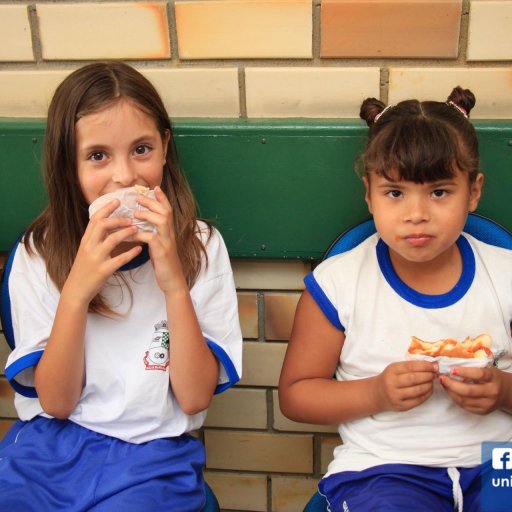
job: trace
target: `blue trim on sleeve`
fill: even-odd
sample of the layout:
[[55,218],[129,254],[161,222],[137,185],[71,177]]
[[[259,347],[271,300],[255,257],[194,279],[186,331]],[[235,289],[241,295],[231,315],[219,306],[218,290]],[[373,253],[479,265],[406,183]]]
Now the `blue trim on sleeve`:
[[25,386],[17,382],[14,378],[22,371],[32,366],[36,366],[41,358],[44,351],[40,349],[40,351],[30,353],[18,359],[5,368],[5,374],[10,384],[16,392],[26,397],[33,398],[37,398],[37,393],[35,387]]
[[329,321],[331,322],[334,327],[344,332],[345,330],[339,319],[338,313],[336,307],[331,302],[316,280],[312,271],[303,279],[307,289]]
[[207,344],[212,351],[219,360],[223,366],[229,379],[228,382],[218,384],[213,394],[218,394],[224,391],[238,382],[240,378],[237,372],[233,363],[230,358],[226,352],[221,346],[214,342],[206,338]]
[[17,251],[21,239],[21,235],[11,250],[5,265],[2,279],[1,296],[1,308],[0,312],[4,334],[8,344],[12,350],[15,348],[15,341],[12,320],[11,304],[9,290],[9,279],[13,264],[15,255]]
[[475,257],[471,247],[467,239],[462,236],[456,242],[462,257],[462,273],[456,285],[447,293],[438,295],[429,295],[420,293],[411,288],[401,280],[393,268],[389,254],[389,248],[381,238],[378,242],[376,249],[378,262],[383,275],[388,283],[399,296],[416,306],[428,309],[439,309],[450,306],[456,303],[466,294],[474,280],[476,269]]

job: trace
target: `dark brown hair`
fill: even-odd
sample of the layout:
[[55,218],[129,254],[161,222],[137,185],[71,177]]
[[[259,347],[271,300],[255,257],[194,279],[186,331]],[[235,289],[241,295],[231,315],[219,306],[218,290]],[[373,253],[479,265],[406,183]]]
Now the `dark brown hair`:
[[[43,157],[43,169],[49,202],[46,208],[27,230],[25,240],[32,238],[34,247],[44,258],[49,276],[60,290],[63,286],[75,259],[81,239],[88,223],[88,206],[79,183],[77,172],[76,123],[83,116],[100,111],[123,99],[129,100],[144,112],[153,118],[163,141],[167,130],[172,134],[164,167],[161,187],[172,205],[177,248],[179,256],[188,283],[191,287],[201,267],[201,253],[207,253],[197,234],[196,204],[187,182],[179,166],[169,118],[162,101],[154,86],[140,73],[127,64],[117,61],[88,64],[72,73],[58,86],[49,107]],[[112,310],[101,295],[97,295],[89,305],[89,311],[107,315],[112,314]]]
[[368,138],[365,150],[360,160],[360,169],[363,175],[368,176],[373,171],[378,173],[389,179],[398,179],[421,183],[434,181],[453,177],[456,169],[468,173],[470,183],[475,180],[479,171],[479,154],[478,141],[475,129],[468,119],[469,114],[475,103],[475,97],[471,91],[458,86],[453,89],[446,102],[409,100],[388,107],[382,102],[374,98],[368,98],[361,104],[360,117],[369,125]]

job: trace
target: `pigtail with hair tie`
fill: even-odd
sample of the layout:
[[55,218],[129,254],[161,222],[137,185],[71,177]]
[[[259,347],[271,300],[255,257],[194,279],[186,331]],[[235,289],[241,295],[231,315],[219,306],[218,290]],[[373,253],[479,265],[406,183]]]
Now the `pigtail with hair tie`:
[[374,124],[377,123],[377,122],[386,111],[392,107],[392,105],[387,105],[383,110],[376,115],[373,122]]
[[458,105],[453,101],[451,101],[451,100],[447,102],[447,104],[455,108],[467,119],[468,119],[468,114],[464,108]]

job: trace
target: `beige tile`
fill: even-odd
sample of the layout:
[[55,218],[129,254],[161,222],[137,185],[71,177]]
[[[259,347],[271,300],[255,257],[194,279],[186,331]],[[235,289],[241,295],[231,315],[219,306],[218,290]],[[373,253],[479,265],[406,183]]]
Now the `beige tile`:
[[272,386],[277,387],[286,349],[286,343],[254,342],[244,342],[242,379],[240,380],[239,385],[254,386]]
[[234,259],[231,262],[234,274],[235,284],[238,289],[254,289],[258,290],[273,289],[304,290],[303,278],[311,271],[311,266],[309,262],[295,261],[275,261]]
[[37,4],[37,10],[42,48],[43,58],[47,60],[117,59],[160,59],[169,58],[171,54],[166,6],[165,2],[103,2],[97,3],[86,2],[78,4],[67,3],[51,4]]
[[313,478],[289,477],[273,475],[271,479],[272,485],[272,512],[295,512],[303,510],[308,501],[317,490],[318,480]]
[[0,417],[7,418],[16,418],[17,414],[14,405],[14,392],[8,382],[5,378],[0,378]]
[[445,101],[453,88],[458,85],[472,90],[476,97],[476,105],[470,116],[475,119],[508,119],[512,118],[512,67],[496,68],[398,68],[390,68],[389,81],[389,103],[396,103],[405,99],[416,98],[422,100],[428,100]]
[[365,67],[357,68],[278,67],[280,68],[246,68],[246,93],[247,113],[249,117],[312,117],[335,118],[358,118],[360,104],[368,96],[380,97],[380,68]]
[[457,57],[462,0],[323,0],[321,6],[321,57],[376,57],[453,58]]
[[145,69],[140,69],[147,78],[151,80],[161,95],[170,116],[175,117],[238,117],[240,112],[239,99],[238,70],[234,68],[164,69]]
[[206,471],[204,477],[214,492],[219,502],[221,509],[237,510],[241,510],[253,512],[267,512],[267,478],[263,475],[216,472]]
[[299,423],[288,419],[282,413],[279,406],[278,390],[272,390],[273,404],[273,429],[280,431],[305,432],[310,432],[314,433],[318,432],[327,433],[337,433],[338,431],[336,426],[322,425],[303,423]]
[[341,444],[341,440],[339,436],[333,437],[322,437],[320,440],[320,449],[321,469],[321,473],[324,474],[327,472],[327,468],[329,464],[333,459],[333,452],[335,448]]
[[467,57],[467,61],[480,60],[490,61],[497,60],[508,60],[512,59],[512,4],[510,0],[503,1],[473,0],[470,3],[470,10]]
[[28,16],[27,5],[0,5],[0,61],[33,61],[34,57],[32,47],[31,33]]
[[14,423],[14,420],[10,420],[0,419],[0,441],[2,440],[7,432],[11,427]]
[[238,306],[239,316],[242,332],[244,338],[251,338],[258,339],[258,296],[256,293],[248,292],[237,292],[238,302]]
[[265,338],[269,340],[288,340],[290,336],[293,324],[297,304],[301,295],[298,293],[272,293],[268,292],[264,294],[265,317]]
[[310,58],[312,54],[312,2],[308,0],[210,0],[206,1],[176,1],[175,7],[179,54],[181,59],[282,58]]
[[207,468],[273,472],[302,473],[312,473],[313,447],[313,439],[311,435],[266,433],[243,431],[231,431],[205,430],[205,444],[207,457],[206,464]]
[[234,387],[214,397],[205,422],[205,427],[251,428],[249,429],[267,429],[267,414],[266,391],[263,389],[249,389]]
[[62,71],[12,70],[0,71],[0,79],[2,94],[0,94],[0,117],[18,117],[41,118],[46,117],[48,106],[55,90],[58,85],[70,71]]

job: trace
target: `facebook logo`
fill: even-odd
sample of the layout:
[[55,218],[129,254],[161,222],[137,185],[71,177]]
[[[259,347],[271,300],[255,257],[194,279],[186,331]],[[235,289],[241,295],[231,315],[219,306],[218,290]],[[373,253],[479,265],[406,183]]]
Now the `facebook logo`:
[[492,468],[500,470],[507,470],[512,469],[512,448],[493,448],[492,451]]

